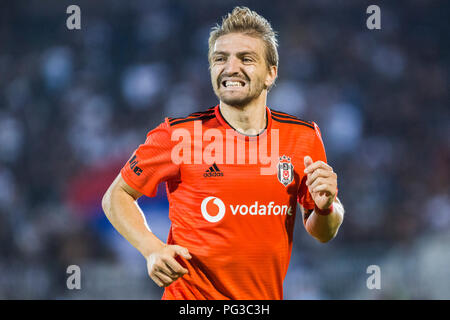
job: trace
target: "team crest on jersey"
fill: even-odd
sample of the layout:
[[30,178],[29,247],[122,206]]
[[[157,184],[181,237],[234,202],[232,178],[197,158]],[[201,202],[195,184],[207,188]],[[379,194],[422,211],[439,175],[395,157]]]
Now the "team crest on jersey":
[[292,163],[291,162],[291,158],[284,155],[283,156],[278,159],[280,159],[278,163],[278,179],[285,187],[291,183],[293,181],[294,177],[294,167]]

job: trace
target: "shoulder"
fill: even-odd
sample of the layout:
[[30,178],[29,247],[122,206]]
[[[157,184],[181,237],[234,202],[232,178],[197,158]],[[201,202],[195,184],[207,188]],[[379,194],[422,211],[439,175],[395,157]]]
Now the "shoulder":
[[187,123],[198,120],[203,121],[209,120],[215,118],[215,107],[212,107],[208,109],[207,110],[195,112],[183,117],[176,117],[178,118],[171,117],[167,117],[165,122],[167,126],[171,127],[177,126],[181,124]]
[[272,120],[282,124],[298,126],[315,130],[316,125],[317,126],[314,122],[302,119],[284,112],[272,109],[270,109],[271,113]]
[[198,120],[203,122],[215,118],[215,106],[206,110],[202,111],[195,112],[183,117],[167,117],[157,126],[151,130],[147,134],[147,141],[154,142],[155,140],[159,140],[163,141],[170,140],[174,129],[178,129],[180,128],[184,129],[193,130],[193,121]]
[[317,145],[317,140],[323,145],[322,137],[320,129],[316,122],[302,119],[290,114],[276,110],[270,109],[271,113],[272,121],[282,128],[284,132],[291,136],[301,137],[302,141],[309,140],[313,145]]

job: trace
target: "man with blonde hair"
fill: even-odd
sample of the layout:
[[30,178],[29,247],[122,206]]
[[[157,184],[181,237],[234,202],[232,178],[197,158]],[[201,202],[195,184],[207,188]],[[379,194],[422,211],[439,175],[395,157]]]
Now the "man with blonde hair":
[[[105,194],[102,203],[105,212],[112,225],[146,257],[149,276],[158,285],[165,288],[162,299],[283,299],[283,283],[290,259],[297,202],[301,205],[305,230],[320,242],[327,242],[335,236],[343,220],[344,209],[337,197],[337,176],[326,162],[326,156],[319,128],[316,124],[266,107],[267,94],[277,78],[278,58],[276,35],[267,19],[244,7],[237,7],[210,31],[208,56],[213,89],[219,100],[219,104],[205,111],[197,112],[183,118],[169,118],[148,133],[145,143],[138,147]],[[151,232],[136,201],[142,195],[155,196],[157,185],[166,181],[171,227],[166,244]],[[264,154],[270,146],[270,157]],[[214,141],[206,145],[202,141]]]

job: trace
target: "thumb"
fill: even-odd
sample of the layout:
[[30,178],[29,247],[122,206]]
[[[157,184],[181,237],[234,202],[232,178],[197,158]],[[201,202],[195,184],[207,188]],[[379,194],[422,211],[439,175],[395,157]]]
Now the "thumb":
[[313,163],[312,158],[310,156],[306,156],[305,155],[304,160],[305,169]]
[[188,249],[185,248],[177,245],[174,245],[173,248],[176,254],[180,255],[185,258],[187,259],[191,259],[192,257],[189,253]]

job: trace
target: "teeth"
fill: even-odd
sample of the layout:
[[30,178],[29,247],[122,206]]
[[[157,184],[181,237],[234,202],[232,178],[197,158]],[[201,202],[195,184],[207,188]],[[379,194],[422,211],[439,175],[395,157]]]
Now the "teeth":
[[240,82],[236,81],[226,81],[225,84],[226,87],[237,86],[242,86],[244,85]]

